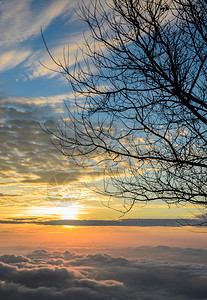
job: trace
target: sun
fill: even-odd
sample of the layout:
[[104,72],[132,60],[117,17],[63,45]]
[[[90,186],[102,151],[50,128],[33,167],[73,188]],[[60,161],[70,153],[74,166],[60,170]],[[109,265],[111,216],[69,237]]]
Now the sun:
[[60,207],[60,213],[61,217],[63,220],[66,219],[72,219],[74,220],[78,218],[79,210],[77,206],[69,205],[71,206],[65,207]]

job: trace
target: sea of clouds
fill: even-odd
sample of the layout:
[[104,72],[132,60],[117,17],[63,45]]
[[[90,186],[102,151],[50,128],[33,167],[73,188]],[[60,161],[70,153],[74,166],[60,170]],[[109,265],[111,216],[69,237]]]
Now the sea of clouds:
[[91,300],[124,300],[155,299],[159,300],[174,299],[178,300],[195,299],[207,299],[207,250],[201,249],[160,247],[144,247],[123,249],[118,251],[112,250],[107,254],[103,251],[98,253],[89,251],[83,252],[64,250],[66,251],[59,251],[35,250],[25,255],[6,254],[0,255],[0,299],[5,300]]

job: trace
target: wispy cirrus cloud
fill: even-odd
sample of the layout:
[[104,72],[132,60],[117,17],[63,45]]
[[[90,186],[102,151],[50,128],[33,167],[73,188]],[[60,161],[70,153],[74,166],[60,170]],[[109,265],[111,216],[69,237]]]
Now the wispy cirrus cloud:
[[[24,81],[28,79],[35,79],[45,76],[49,78],[53,77],[57,74],[48,69],[58,69],[47,53],[42,39],[35,44],[33,40],[41,35],[41,29],[43,30],[43,34],[51,52],[55,59],[60,60],[64,63],[64,55],[67,60],[68,56],[67,50],[63,55],[63,48],[69,46],[69,54],[70,58],[68,62],[68,66],[73,65],[76,60],[83,60],[81,56],[77,59],[77,50],[84,45],[83,29],[87,37],[87,31],[83,23],[77,21],[80,19],[76,12],[79,8],[81,1],[69,0],[38,1],[26,0],[19,1],[15,0],[8,1],[2,0],[0,6],[0,44],[1,48],[0,59],[1,65],[0,72],[11,69],[26,61],[22,66],[24,70]],[[63,28],[58,35],[50,32],[50,30],[46,31],[58,17],[61,22],[60,28]],[[85,6],[90,0],[84,1]],[[46,66],[46,68],[41,65],[39,61]],[[17,81],[21,78],[18,74]],[[70,29],[73,25],[73,30]]]
[[0,54],[0,72],[2,71],[9,70],[15,67],[22,62],[27,58],[28,58],[31,53],[31,50],[23,49],[19,50],[18,49],[14,50],[10,50]]
[[[31,40],[41,34],[40,29],[46,30],[49,25],[57,18],[69,14],[74,15],[74,8],[77,7],[77,1],[67,0],[40,1],[24,0],[21,1],[15,0],[8,1],[4,0],[0,4],[0,44],[1,48],[0,61],[0,70],[1,72],[15,67],[21,63],[31,55],[32,51],[32,45]],[[27,49],[25,49],[25,44],[27,41]],[[33,73],[38,75],[38,70]],[[11,52],[11,46],[13,50]]]
[[[26,69],[28,74],[28,78],[32,80],[40,77],[47,76],[49,79],[57,75],[57,71],[62,71],[58,66],[61,62],[65,68],[65,61],[68,67],[72,66],[76,62],[82,60],[82,56],[77,57],[78,50],[84,43],[84,39],[82,31],[80,31],[73,34],[68,34],[67,38],[61,39],[56,39],[56,46],[52,45],[52,46],[48,45],[50,53],[53,58],[52,60],[50,56],[45,47],[44,48],[33,53],[31,57],[27,61],[24,65]],[[44,35],[45,41],[47,44],[47,37],[48,36]],[[55,60],[57,63],[56,65]]]
[[19,1],[17,0],[13,0],[9,1],[3,0],[0,6],[0,46],[6,46],[22,42],[33,36],[40,34],[40,28],[43,27],[44,29],[57,17],[67,12],[73,8],[76,2],[75,1],[63,0],[55,1],[57,0],[49,1],[39,1],[23,0]]

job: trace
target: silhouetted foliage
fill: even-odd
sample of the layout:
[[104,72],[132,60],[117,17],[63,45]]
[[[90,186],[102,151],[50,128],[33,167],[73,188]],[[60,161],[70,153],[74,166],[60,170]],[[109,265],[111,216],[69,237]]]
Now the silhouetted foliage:
[[46,129],[52,136],[52,143],[65,155],[73,157],[79,165],[93,164],[96,168],[105,166],[106,173],[104,189],[97,192],[124,200],[124,211],[128,211],[136,201],[147,201],[162,200],[169,204],[176,203],[184,204],[188,203],[207,206],[207,101],[206,97],[207,85],[207,4],[206,0],[123,0],[101,1],[91,1],[90,6],[82,4],[80,16],[87,24],[90,30],[90,36],[85,36],[85,46],[82,50],[82,60],[78,59],[70,70],[66,52],[62,61],[55,60],[48,49],[49,54],[59,68],[58,71],[71,83],[75,96],[75,109],[67,106],[69,119],[58,124],[56,130]]

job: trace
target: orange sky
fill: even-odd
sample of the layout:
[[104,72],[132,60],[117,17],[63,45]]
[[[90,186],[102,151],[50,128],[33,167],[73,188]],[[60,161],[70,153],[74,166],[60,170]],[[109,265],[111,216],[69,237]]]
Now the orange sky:
[[165,246],[189,248],[203,248],[207,249],[207,245],[205,236],[200,229],[189,230],[188,227],[179,228],[161,227],[109,227],[105,226],[101,227],[70,227],[60,226],[28,225],[24,224],[20,225],[8,224],[1,224],[0,229],[0,246],[1,252],[9,251],[10,252],[27,251],[32,248],[38,249],[42,248],[63,249],[70,249],[75,247],[95,249],[100,248],[123,248],[128,247],[151,246],[165,245]]

